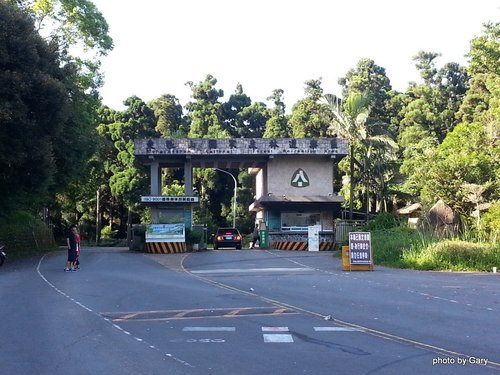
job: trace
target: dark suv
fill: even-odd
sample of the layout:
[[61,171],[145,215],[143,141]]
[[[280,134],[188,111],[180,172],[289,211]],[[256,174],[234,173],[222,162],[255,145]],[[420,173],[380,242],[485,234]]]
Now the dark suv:
[[242,249],[242,237],[239,231],[235,228],[219,228],[216,233],[214,239],[214,250],[225,247],[234,247],[237,249]]

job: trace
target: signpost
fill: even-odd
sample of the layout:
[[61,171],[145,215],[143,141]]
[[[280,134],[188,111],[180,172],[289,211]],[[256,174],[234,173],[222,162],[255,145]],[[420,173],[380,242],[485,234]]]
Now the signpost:
[[373,270],[373,263],[371,243],[371,232],[349,232],[349,249],[348,253],[349,259],[349,270]]

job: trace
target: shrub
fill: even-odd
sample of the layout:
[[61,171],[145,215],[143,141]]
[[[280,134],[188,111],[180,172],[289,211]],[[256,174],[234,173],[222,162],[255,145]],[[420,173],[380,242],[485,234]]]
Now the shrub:
[[397,218],[393,215],[389,213],[381,213],[374,218],[368,221],[367,225],[365,226],[365,230],[369,231],[394,228],[400,225],[400,224]]
[[486,238],[494,243],[500,241],[500,201],[495,201],[491,206],[486,213],[482,216],[481,223],[481,228],[480,230],[484,232]]
[[203,235],[201,231],[197,230],[193,230],[189,228],[185,228],[185,239],[186,243],[191,244],[197,244],[201,242]]
[[106,226],[101,229],[101,239],[103,240],[116,239],[117,237],[118,232],[117,230],[113,230],[109,227],[111,226]]

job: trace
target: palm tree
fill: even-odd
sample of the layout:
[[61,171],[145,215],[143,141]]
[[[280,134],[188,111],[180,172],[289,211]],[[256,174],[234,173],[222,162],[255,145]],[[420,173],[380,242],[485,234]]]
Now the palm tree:
[[[363,169],[367,196],[368,198],[369,169],[370,161],[380,159],[384,160],[397,149],[397,145],[384,128],[383,124],[379,122],[372,123],[368,123],[370,111],[369,96],[352,91],[344,102],[332,94],[327,94],[323,96],[330,109],[332,114],[332,121],[329,130],[329,134],[338,136],[348,140],[349,144],[350,172],[350,198],[349,217],[352,221],[353,207],[354,185],[354,171],[355,163],[361,169]],[[355,154],[359,154],[363,162],[356,161]]]

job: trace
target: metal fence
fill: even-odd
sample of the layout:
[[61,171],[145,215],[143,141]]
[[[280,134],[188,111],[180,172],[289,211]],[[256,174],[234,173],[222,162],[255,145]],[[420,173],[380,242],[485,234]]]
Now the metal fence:
[[30,226],[9,226],[0,226],[0,243],[6,246],[6,251],[10,254],[29,254],[43,252],[54,248],[56,245],[52,229],[47,227],[39,226],[32,227]]
[[335,237],[335,242],[340,244],[349,241],[349,232],[361,231],[363,227],[366,223],[364,220],[341,220],[343,221],[338,221],[334,223]]

